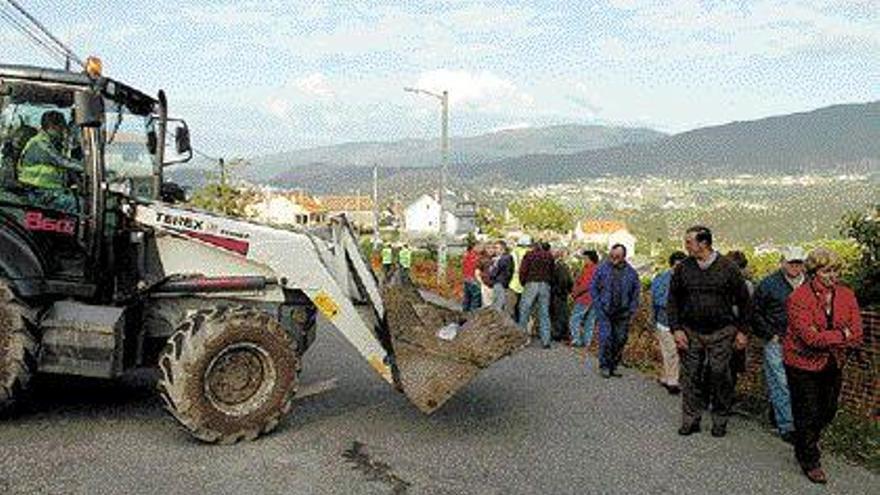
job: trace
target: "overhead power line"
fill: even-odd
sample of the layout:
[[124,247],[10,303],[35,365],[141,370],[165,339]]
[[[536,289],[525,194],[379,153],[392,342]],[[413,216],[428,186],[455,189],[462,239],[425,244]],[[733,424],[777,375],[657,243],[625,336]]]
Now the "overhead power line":
[[38,20],[25,9],[15,0],[7,0],[8,3],[23,16],[34,26],[54,43],[56,47],[63,51],[64,55],[85,69],[85,63],[77,54],[60,40]]
[[49,55],[62,63],[66,62],[67,58],[67,54],[44,39],[39,36],[41,35],[25,24],[22,20],[18,19],[10,12],[4,9],[0,9],[0,16],[10,24],[14,28],[23,34],[34,44],[38,47],[43,49]]
[[191,147],[192,151],[196,154],[200,156],[205,159],[213,161],[218,161],[221,159],[219,158],[210,156],[203,152],[193,147]]

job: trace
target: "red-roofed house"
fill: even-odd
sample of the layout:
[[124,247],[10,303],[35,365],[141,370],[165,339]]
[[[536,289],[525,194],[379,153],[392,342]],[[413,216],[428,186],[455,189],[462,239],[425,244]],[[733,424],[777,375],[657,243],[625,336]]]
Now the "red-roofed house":
[[356,226],[362,228],[371,228],[373,223],[373,202],[371,197],[362,195],[329,195],[317,197],[317,199],[326,209],[328,216],[344,213],[349,220]]
[[574,236],[577,242],[603,250],[609,250],[612,245],[619,244],[624,245],[627,249],[628,257],[632,257],[635,253],[636,237],[629,232],[625,223],[616,221],[600,220],[587,220],[579,222],[575,229]]

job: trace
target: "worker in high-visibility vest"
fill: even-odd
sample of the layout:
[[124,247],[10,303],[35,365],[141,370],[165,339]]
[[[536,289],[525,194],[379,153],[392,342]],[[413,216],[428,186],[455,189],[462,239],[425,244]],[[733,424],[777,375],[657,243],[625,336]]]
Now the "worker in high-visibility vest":
[[518,315],[518,304],[523,292],[523,286],[519,278],[519,268],[523,258],[528,251],[532,241],[529,235],[524,235],[518,239],[516,247],[511,252],[514,262],[513,276],[509,285],[509,289],[513,291],[515,295],[515,299],[516,303],[506,309],[511,313],[514,318]]
[[27,142],[22,152],[17,168],[17,182],[30,188],[28,194],[31,201],[36,205],[62,210],[74,214],[77,209],[77,200],[68,187],[68,173],[81,174],[83,170],[81,165],[65,157],[62,151],[67,127],[64,115],[60,111],[51,110],[44,113],[41,118],[41,130]]
[[398,262],[400,269],[400,281],[402,285],[410,285],[410,271],[412,264],[412,252],[408,244],[404,243],[401,247],[398,254]]
[[381,255],[383,270],[385,284],[390,281],[393,271],[393,266],[394,260],[393,253],[393,249],[390,243],[383,246],[381,251]]

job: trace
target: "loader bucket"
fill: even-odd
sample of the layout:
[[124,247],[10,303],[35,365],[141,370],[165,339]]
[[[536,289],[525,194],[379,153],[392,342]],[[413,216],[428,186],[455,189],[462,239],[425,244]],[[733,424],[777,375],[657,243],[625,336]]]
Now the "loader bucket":
[[[492,308],[484,308],[471,314],[466,314],[426,302],[414,287],[394,285],[383,288],[387,322],[394,350],[395,360],[399,373],[399,385],[406,397],[427,415],[439,408],[459,390],[475,378],[479,371],[504,357],[522,349],[528,342],[528,336],[507,316]],[[455,337],[447,340],[438,336],[438,331],[451,324],[458,324]]]

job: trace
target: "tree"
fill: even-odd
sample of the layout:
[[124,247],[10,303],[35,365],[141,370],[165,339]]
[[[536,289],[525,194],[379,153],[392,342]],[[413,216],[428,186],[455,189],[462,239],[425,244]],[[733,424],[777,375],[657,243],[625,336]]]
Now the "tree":
[[478,208],[476,221],[478,227],[482,233],[494,238],[501,237],[503,230],[503,218],[497,215],[489,207],[482,206]]
[[526,230],[549,231],[560,233],[565,233],[571,230],[574,220],[572,212],[555,200],[550,198],[531,198],[513,202],[509,207],[511,214],[517,218]]
[[843,220],[842,233],[856,241],[861,248],[861,257],[849,279],[859,296],[862,306],[880,306],[880,204],[876,204],[870,214],[854,212],[845,216]]
[[233,185],[232,175],[248,164],[246,160],[237,157],[226,164],[223,159],[219,159],[219,172],[215,174],[208,173],[209,183],[194,192],[190,200],[190,204],[198,208],[218,213],[223,215],[243,218],[248,216],[245,208],[256,199],[257,193],[248,187]]

